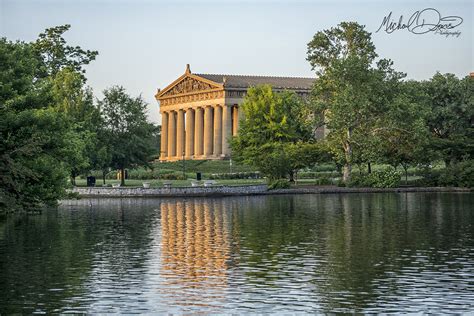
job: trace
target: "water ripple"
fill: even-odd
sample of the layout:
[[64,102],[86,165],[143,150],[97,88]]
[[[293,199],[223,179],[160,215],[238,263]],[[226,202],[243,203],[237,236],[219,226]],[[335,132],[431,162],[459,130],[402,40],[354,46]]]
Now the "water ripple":
[[0,227],[0,314],[24,313],[293,313],[335,312],[348,313],[462,313],[474,310],[474,212],[474,194],[411,194],[317,195],[170,200],[139,199],[70,201],[59,209],[34,217],[11,218]]

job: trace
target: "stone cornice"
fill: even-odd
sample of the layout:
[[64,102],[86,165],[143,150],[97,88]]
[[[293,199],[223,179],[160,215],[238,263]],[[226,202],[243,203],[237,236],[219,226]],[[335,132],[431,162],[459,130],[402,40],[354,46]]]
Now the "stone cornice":
[[224,89],[219,90],[217,89],[215,90],[200,91],[194,92],[178,95],[174,95],[169,97],[163,98],[159,98],[160,106],[165,106],[179,104],[183,104],[200,101],[208,100],[212,100],[222,98],[224,98]]
[[[220,99],[231,99],[231,102],[235,102],[244,98],[247,92],[247,88],[241,87],[232,87],[226,86],[225,79],[223,83],[219,83],[192,73],[191,72],[189,65],[187,65],[185,73],[178,78],[165,88],[157,93],[155,96],[156,100],[160,102],[160,107],[164,107],[174,105],[179,105],[196,102]],[[301,96],[307,96],[311,90],[299,89],[289,89]],[[281,91],[286,90],[277,88],[275,91]]]
[[155,98],[159,101],[163,99],[168,98],[179,96],[183,96],[193,94],[204,92],[223,90],[225,85],[217,83],[205,78],[203,78],[186,71],[185,73],[162,90],[157,92]]

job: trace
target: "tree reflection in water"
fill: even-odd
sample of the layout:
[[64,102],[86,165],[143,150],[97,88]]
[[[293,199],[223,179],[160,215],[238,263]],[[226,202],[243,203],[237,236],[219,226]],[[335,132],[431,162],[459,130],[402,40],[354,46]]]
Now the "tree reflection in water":
[[249,312],[418,312],[461,312],[474,309],[474,194],[432,193],[405,193],[401,194],[363,194],[229,197],[222,198],[86,200],[72,201],[58,210],[31,217],[20,216],[10,218],[0,225],[0,313],[86,312],[90,313],[113,312],[163,313],[214,312],[244,313]]

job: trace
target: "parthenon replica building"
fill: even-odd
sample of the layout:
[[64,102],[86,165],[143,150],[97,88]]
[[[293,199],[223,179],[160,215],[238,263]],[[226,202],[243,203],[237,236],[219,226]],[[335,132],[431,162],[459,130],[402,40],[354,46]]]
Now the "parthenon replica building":
[[309,78],[258,76],[206,74],[192,74],[188,63],[185,73],[165,88],[158,91],[155,97],[159,103],[162,120],[160,161],[174,161],[184,159],[200,160],[205,159],[224,159],[230,156],[229,140],[238,133],[239,122],[244,115],[239,108],[249,87],[264,84],[270,84],[275,91],[292,90],[302,96],[308,95],[315,79]]

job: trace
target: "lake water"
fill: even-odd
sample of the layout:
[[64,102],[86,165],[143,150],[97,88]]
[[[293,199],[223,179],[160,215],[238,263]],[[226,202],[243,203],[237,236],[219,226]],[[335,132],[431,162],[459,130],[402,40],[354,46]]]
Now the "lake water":
[[18,313],[113,312],[229,313],[350,312],[406,312],[453,313],[474,311],[474,193],[381,193],[368,194],[257,196],[218,198],[161,199],[115,199],[68,201],[57,210],[46,212],[40,215],[11,217],[0,223],[0,314]]

